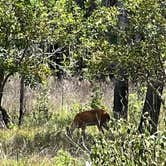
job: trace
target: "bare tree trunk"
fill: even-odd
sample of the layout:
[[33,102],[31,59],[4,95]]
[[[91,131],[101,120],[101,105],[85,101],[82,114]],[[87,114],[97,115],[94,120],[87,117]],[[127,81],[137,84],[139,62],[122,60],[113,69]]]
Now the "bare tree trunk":
[[0,129],[5,128],[6,128],[6,126],[3,119],[2,111],[0,111]]
[[128,113],[128,79],[123,79],[125,80],[117,80],[115,81],[114,94],[114,109],[113,107],[114,118],[118,119],[122,118],[127,119]]
[[161,96],[159,96],[159,94],[155,92],[159,92],[162,96],[164,84],[160,82],[153,82],[152,85],[148,85],[147,92],[146,91],[146,96],[143,109],[142,112],[141,118],[138,130],[139,130],[140,133],[144,133],[146,129],[151,133],[149,134],[153,134],[157,132],[158,123],[160,111],[160,109],[162,101]]
[[2,100],[4,87],[8,79],[11,75],[12,74],[9,74],[5,76],[3,71],[0,71],[0,116],[1,116],[0,120],[4,121],[2,122],[0,122],[2,124],[4,124],[8,129],[9,125],[9,121],[10,122],[8,113],[7,112],[2,106]]
[[0,110],[3,121],[2,123],[5,125],[3,126],[9,128],[9,121],[10,123],[9,117],[6,110],[3,108],[1,107],[3,106],[0,106]]
[[[113,107],[114,117],[117,119],[123,118],[127,120],[128,116],[128,94],[129,92],[128,87],[129,89],[128,80],[128,76],[127,71],[124,66],[121,66],[118,74],[120,78],[119,77],[116,81],[115,79],[114,97],[114,109]],[[120,9],[119,22],[119,26],[121,30],[121,31],[125,31],[125,30],[128,25],[127,11],[126,10],[123,5],[123,1],[116,1],[110,0],[110,3],[119,7]],[[120,44],[124,44],[122,40],[121,41],[121,37],[117,35],[117,42]],[[120,67],[117,67],[117,71],[118,69]]]
[[3,87],[4,75],[3,71],[0,71],[0,107],[2,103],[3,91]]
[[24,96],[25,92],[24,80],[24,76],[22,76],[20,82],[20,102],[19,117],[19,121],[18,125],[21,126],[23,120],[24,110],[24,98],[25,94]]

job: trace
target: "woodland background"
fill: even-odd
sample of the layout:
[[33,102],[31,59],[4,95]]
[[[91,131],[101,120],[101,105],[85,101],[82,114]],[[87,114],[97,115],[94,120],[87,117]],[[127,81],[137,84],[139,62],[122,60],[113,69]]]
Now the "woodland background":
[[[85,0],[10,0],[6,1],[0,0],[0,127],[0,162],[4,165],[83,165],[87,162],[92,165],[165,165],[166,145],[165,93],[166,70],[166,42],[165,38],[166,30],[166,2],[158,0],[151,0],[147,1],[141,0]],[[109,124],[110,130],[103,135],[98,132],[95,127],[88,127],[87,136],[84,141],[77,131],[71,140],[66,134],[66,128],[72,121],[76,113],[93,108],[102,108],[108,111],[111,117]]]

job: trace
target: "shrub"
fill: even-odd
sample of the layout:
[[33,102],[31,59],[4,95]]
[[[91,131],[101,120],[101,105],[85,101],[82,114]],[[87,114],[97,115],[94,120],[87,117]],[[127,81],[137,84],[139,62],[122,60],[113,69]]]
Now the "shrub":
[[138,165],[155,165],[153,166],[161,165],[161,166],[165,164],[166,162],[165,155],[166,157],[166,151],[164,148],[166,145],[166,133],[164,132],[159,132],[157,136],[153,135],[152,136],[144,134],[137,134],[134,128],[128,129],[127,125],[124,125],[124,122],[119,122],[121,123],[117,126],[117,130],[112,130],[110,134],[111,136],[109,139],[105,137],[96,137],[94,146],[92,148],[91,155],[90,155],[92,162],[95,166],[107,166],[114,165],[118,166],[125,165],[123,166],[129,165],[133,166]]
[[93,91],[92,99],[90,105],[92,109],[104,108],[103,99],[103,93],[101,91],[100,87],[96,86],[97,87],[93,88],[93,89],[92,93]]
[[81,162],[82,161],[77,160],[71,156],[68,152],[61,149],[62,150],[59,150],[57,154],[54,158],[55,164],[57,166],[78,166],[82,165]]

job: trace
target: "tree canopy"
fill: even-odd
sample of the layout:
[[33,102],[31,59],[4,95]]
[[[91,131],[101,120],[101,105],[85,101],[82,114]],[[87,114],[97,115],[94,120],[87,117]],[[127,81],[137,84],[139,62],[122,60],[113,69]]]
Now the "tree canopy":
[[85,72],[87,76],[104,74],[105,76],[109,75],[113,64],[115,75],[122,68],[127,71],[128,75],[131,79],[136,81],[141,80],[146,80],[150,77],[156,77],[161,76],[165,79],[165,67],[166,53],[165,31],[166,27],[165,22],[165,15],[164,4],[159,0],[151,0],[147,2],[143,0],[135,1],[126,0],[124,1],[118,1],[117,5],[112,7],[104,6],[101,0],[96,1],[95,8],[88,17],[85,17],[86,8],[87,8],[92,4],[85,2],[85,8],[82,9],[75,1],[69,0],[52,0],[47,2],[43,0],[38,1],[32,0],[30,1],[18,0],[12,1],[1,1],[0,4],[0,26],[0,50],[1,54],[0,58],[1,70],[12,72],[17,71],[24,72],[30,70],[30,73],[35,70],[34,67],[39,67],[40,69],[35,71],[40,71],[44,70],[42,63],[37,63],[44,57],[46,57],[46,48],[41,49],[41,45],[53,43],[59,43],[63,47],[67,46],[69,51],[70,61],[64,63],[68,71],[76,65],[76,61],[81,57],[86,65]]
[[165,37],[166,31],[164,4],[159,1],[152,0],[147,2],[143,0],[137,1],[133,1],[127,0],[120,3],[110,9],[106,7],[100,7],[92,13],[86,23],[91,25],[90,36],[88,33],[88,28],[86,28],[86,37],[84,38],[86,47],[90,51],[89,65],[92,72],[96,73],[103,73],[109,76],[111,64],[114,63],[116,64],[115,71],[113,72],[118,73],[120,69],[126,70],[130,79],[136,81],[147,81],[150,79],[159,79],[160,76],[164,81],[165,75],[166,47]]
[[45,70],[45,74],[49,71],[45,68],[43,64],[44,60],[42,57],[42,51],[38,47],[40,42],[45,39],[48,34],[47,17],[44,12],[45,8],[43,4],[41,3],[36,4],[29,1],[22,1],[17,0],[13,1],[0,1],[0,19],[1,17],[0,24],[0,68],[1,72],[5,75],[11,75],[17,72],[21,74],[28,75],[35,75],[39,78],[39,77],[44,76],[43,73]]

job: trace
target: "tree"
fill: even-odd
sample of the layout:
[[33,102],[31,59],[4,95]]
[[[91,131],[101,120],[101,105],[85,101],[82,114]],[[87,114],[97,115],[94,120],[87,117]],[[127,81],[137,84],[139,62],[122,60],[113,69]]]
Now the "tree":
[[[161,103],[164,103],[162,97],[163,88],[165,83],[166,77],[164,67],[165,69],[166,54],[165,32],[166,34],[165,27],[165,16],[162,2],[152,0],[148,3],[143,1],[130,3],[130,5],[128,1],[126,4],[130,19],[129,18],[130,29],[127,34],[127,38],[131,43],[132,47],[130,49],[132,57],[128,58],[133,62],[130,64],[134,65],[134,70],[131,68],[132,71],[129,71],[131,75],[135,74],[132,72],[137,72],[137,78],[132,77],[137,80],[140,80],[145,82],[147,86],[147,91],[143,109],[142,112],[141,119],[139,127],[139,132],[143,133],[146,127],[150,133],[153,134],[157,131],[158,122],[160,111]],[[135,31],[133,35],[130,31],[131,29]],[[146,117],[148,113],[148,117]],[[145,122],[148,121],[148,123]]]
[[9,116],[4,108],[2,108],[2,104],[3,90],[8,78],[16,73],[20,73],[28,81],[32,82],[32,78],[37,81],[41,81],[43,76],[42,72],[48,73],[47,67],[44,62],[45,57],[43,55],[42,50],[38,49],[38,45],[45,37],[47,33],[47,16],[45,13],[45,8],[43,4],[39,2],[37,3],[33,1],[22,1],[16,0],[12,1],[0,1],[0,19],[1,17],[0,23],[1,27],[0,36],[0,91],[0,104],[1,110],[3,117],[4,122],[8,127],[9,120]]
[[24,108],[25,104],[24,106],[25,94],[25,87],[24,80],[24,76],[22,76],[20,82],[20,103],[19,116],[19,120],[18,125],[21,126],[23,119],[24,112]]
[[[127,70],[124,68],[126,67],[121,66],[121,68],[118,73],[118,75],[119,76],[115,77],[114,97],[114,105],[113,110],[114,114],[114,118],[118,119],[123,118],[127,120],[128,116],[128,98],[129,92],[128,77]],[[125,30],[128,25],[127,24],[128,20],[127,16],[127,12],[123,6],[123,2],[117,4],[117,7],[120,7],[120,13],[118,23],[119,21],[119,27],[122,31],[126,31]],[[122,40],[121,41],[121,36],[118,36],[117,34],[117,42],[120,44],[124,44]],[[114,5],[118,2],[116,1],[111,1],[110,4]],[[115,61],[114,63],[116,63]]]
[[157,132],[158,122],[160,113],[160,109],[162,101],[160,94],[162,94],[164,85],[163,86],[163,82],[155,82],[151,85],[148,85],[146,95],[144,106],[142,112],[141,118],[138,130],[139,130],[140,133],[144,133],[146,129],[147,130],[151,133],[149,134],[153,134]]
[[114,97],[114,107],[113,105],[114,118],[118,119],[122,118],[127,119],[128,117],[128,81],[127,77],[123,77],[123,79],[117,79],[115,80]]
[[[32,85],[46,81],[47,76],[51,73],[47,65],[50,64],[50,57],[55,56],[54,52],[47,51],[49,46],[53,43],[57,43],[63,48],[67,48],[70,50],[72,50],[70,54],[72,54],[78,41],[79,31],[77,31],[82,19],[83,14],[78,7],[74,1],[70,0],[59,1],[52,0],[45,4],[46,1],[24,1],[15,0],[13,1],[9,0],[8,2],[4,1],[0,1],[0,16],[1,20],[0,22],[1,26],[0,41],[0,69],[1,73],[0,80],[0,101],[2,106],[3,89],[9,77],[19,72],[20,78],[24,78],[25,81],[21,80],[20,99],[20,103],[19,124],[21,124],[23,113],[22,107],[23,105],[23,83]],[[64,66],[64,70],[69,71],[69,63],[64,55],[64,63],[59,65],[56,61],[54,64],[60,68]],[[2,112],[8,113],[5,109],[1,109],[1,113]],[[10,122],[6,119],[6,125]],[[4,119],[5,122],[5,116]]]
[[[108,7],[103,5],[103,1],[95,1],[95,6],[88,14],[88,9],[93,4],[92,1],[82,1],[84,6],[82,9],[75,1],[69,0],[58,0],[42,1],[21,1],[17,0],[11,1],[6,2],[4,1],[0,2],[0,22],[1,26],[0,39],[0,69],[1,73],[0,78],[0,102],[2,99],[3,89],[8,78],[15,73],[18,73],[25,78],[25,83],[32,83],[36,81],[41,82],[49,72],[46,64],[47,64],[49,57],[53,55],[53,52],[46,52],[47,48],[52,44],[58,43],[60,47],[67,48],[69,53],[69,58],[63,56],[63,70],[67,71],[69,75],[73,74],[75,69],[79,64],[78,62],[81,58],[81,64],[84,63],[82,72],[86,78],[92,79],[96,78],[114,76],[115,78],[115,102],[114,110],[120,110],[115,112],[120,112],[118,117],[127,117],[128,81],[138,82],[142,82],[150,88],[156,89],[152,92],[157,94],[156,100],[158,104],[157,109],[153,109],[152,111],[160,110],[160,102],[158,102],[158,97],[162,97],[162,91],[165,81],[165,63],[166,59],[165,26],[165,18],[163,6],[159,0],[151,0],[147,2],[143,0],[126,0],[117,2],[118,6]],[[146,107],[146,111],[151,117],[152,113]],[[157,115],[153,114],[156,118],[154,123],[157,123]],[[155,96],[148,93],[149,89],[146,96]],[[163,83],[158,85],[158,80]],[[40,48],[41,44],[43,44],[44,48]]]
[[[128,79],[133,82],[138,82],[146,84],[148,88],[144,107],[143,112],[149,112],[150,118],[150,123],[154,123],[157,127],[158,118],[161,102],[162,94],[162,90],[165,83],[166,78],[165,73],[166,49],[165,36],[165,16],[163,3],[159,0],[151,0],[147,2],[143,0],[135,1],[126,0],[117,2],[122,4],[118,7],[113,7],[109,9],[107,7],[99,6],[93,12],[84,23],[85,31],[83,31],[83,37],[81,37],[81,48],[79,52],[81,53],[85,50],[88,50],[89,57],[83,56],[88,62],[88,72],[90,71],[92,75],[100,76],[102,74],[107,77],[111,71],[116,78],[121,78],[120,80],[125,82],[127,88],[127,82],[124,80]],[[119,24],[119,17],[123,14],[124,10],[126,14],[126,22],[127,26],[124,27]],[[149,97],[149,101],[153,101],[150,106],[155,109],[148,110],[150,109],[146,106],[148,102],[147,100]],[[122,70],[126,73],[126,79],[122,78],[120,74]],[[128,90],[124,90],[124,94],[127,94]],[[156,96],[156,100],[152,99],[152,96]],[[115,64],[113,69],[109,66]],[[156,131],[154,128],[151,132]],[[155,90],[151,92],[151,88]],[[150,92],[154,95],[148,93]],[[118,39],[116,40],[117,35]],[[154,104],[152,107],[152,103]]]
[[[125,17],[124,13],[118,13],[118,9],[114,6],[116,3],[116,1],[102,1],[91,14],[88,19],[86,24],[88,24],[87,27],[91,27],[89,29],[93,29],[92,36],[89,41],[86,39],[87,44],[91,42],[90,46],[84,46],[86,47],[90,47],[87,52],[89,52],[89,54],[86,59],[86,56],[84,59],[90,60],[94,53],[96,58],[100,53],[104,59],[105,55],[109,54],[110,48],[110,46],[117,45],[117,40],[118,42],[120,41],[118,35],[115,31],[118,26],[122,28],[120,29],[125,29],[123,21],[125,20],[126,22],[126,19],[120,19]],[[119,65],[118,61],[114,61],[114,58],[110,58],[106,63],[105,59],[102,63],[103,64],[97,64],[102,66],[96,66],[97,72],[93,69],[96,62],[93,61],[89,66],[91,66],[92,72],[94,71],[95,79],[103,80],[107,77],[109,76],[114,79],[115,84],[114,91],[114,106],[113,110],[114,114],[114,117],[118,119],[122,117],[123,118],[127,119],[128,101],[128,81],[127,74],[123,74],[125,73],[123,66],[118,72],[114,73],[113,72]],[[102,15],[101,17],[98,15]]]

